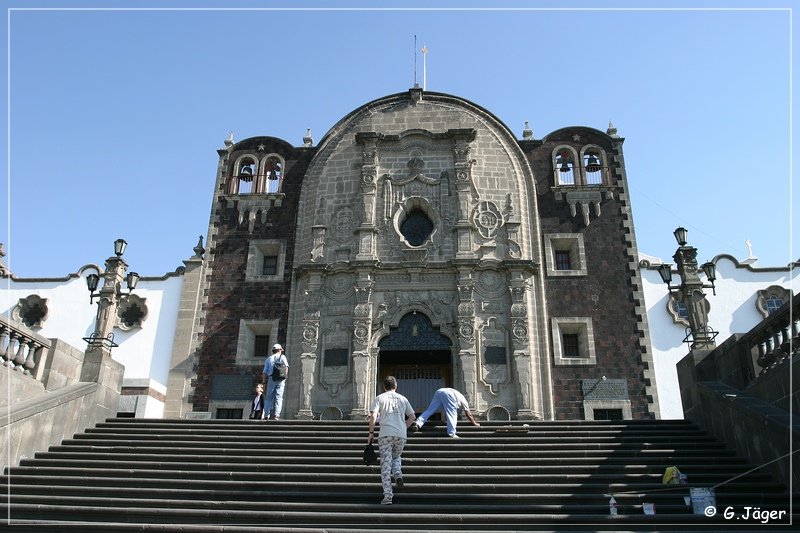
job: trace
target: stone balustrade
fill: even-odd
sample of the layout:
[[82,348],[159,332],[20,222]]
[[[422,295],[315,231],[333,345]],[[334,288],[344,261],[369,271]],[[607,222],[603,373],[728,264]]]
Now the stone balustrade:
[[757,364],[761,369],[759,376],[769,371],[786,358],[796,355],[800,349],[800,300],[795,300],[793,305],[789,302],[773,313],[756,328],[743,338],[758,350]]
[[41,381],[43,375],[44,365],[43,359],[51,345],[51,341],[23,325],[9,320],[7,316],[0,314],[0,357],[4,366]]

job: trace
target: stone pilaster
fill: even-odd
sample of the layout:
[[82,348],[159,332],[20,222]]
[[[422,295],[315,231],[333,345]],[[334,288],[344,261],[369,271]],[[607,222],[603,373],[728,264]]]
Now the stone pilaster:
[[453,141],[455,176],[455,184],[458,207],[457,220],[454,226],[454,230],[456,234],[456,258],[469,258],[474,256],[473,249],[473,226],[469,219],[473,205],[478,200],[473,181],[472,168],[475,162],[470,156],[470,143],[474,138],[475,134],[474,130],[449,130]]
[[353,320],[353,380],[354,392],[353,407],[349,416],[355,419],[367,416],[369,407],[368,403],[371,399],[369,392],[375,389],[375,378],[373,374],[373,355],[370,350],[370,342],[372,335],[372,289],[373,283],[370,272],[366,270],[361,270],[355,289],[356,297]]
[[377,259],[377,243],[378,229],[376,225],[376,199],[378,168],[377,146],[378,134],[370,132],[356,134],[356,141],[362,148],[361,186],[363,211],[362,221],[357,231],[358,239],[358,247],[357,260],[372,260]]
[[458,305],[459,363],[466,395],[469,402],[474,406],[477,398],[477,392],[476,388],[478,379],[476,363],[477,359],[476,348],[476,307],[474,299],[474,281],[471,269],[463,268],[459,270],[458,289]]
[[523,266],[511,266],[509,270],[510,274],[510,282],[511,306],[510,310],[511,324],[512,355],[514,362],[518,403],[517,418],[524,419],[541,418],[541,405],[541,400],[537,395],[542,394],[535,385],[539,381],[534,379],[531,352],[531,332],[536,330],[531,320],[532,314],[529,309],[529,274]]
[[304,292],[304,310],[302,322],[302,335],[300,361],[301,373],[301,383],[300,406],[296,417],[300,419],[313,419],[313,403],[312,396],[315,385],[318,381],[317,374],[317,353],[320,324],[320,313],[322,294],[322,273],[317,271],[311,271],[308,285]]

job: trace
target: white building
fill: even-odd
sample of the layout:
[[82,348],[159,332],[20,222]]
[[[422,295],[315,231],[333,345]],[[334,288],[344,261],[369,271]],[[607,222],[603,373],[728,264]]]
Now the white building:
[[[715,295],[711,288],[705,290],[710,307],[708,311],[708,322],[712,329],[718,333],[716,340],[717,345],[735,333],[745,333],[764,319],[770,312],[789,300],[792,288],[792,278],[797,275],[800,263],[795,262],[786,267],[757,267],[755,258],[739,261],[731,255],[720,254],[711,261],[716,265]],[[683,413],[676,369],[676,363],[688,353],[690,347],[684,341],[687,335],[688,321],[681,315],[683,311],[667,289],[656,267],[667,261],[641,254],[640,268],[647,311],[662,419],[683,419]]]

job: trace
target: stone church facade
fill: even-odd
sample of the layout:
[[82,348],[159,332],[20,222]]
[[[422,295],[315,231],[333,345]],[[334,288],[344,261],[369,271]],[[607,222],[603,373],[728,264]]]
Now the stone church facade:
[[315,147],[309,137],[301,148],[272,137],[250,138],[221,148],[207,243],[195,367],[185,386],[195,412],[211,412],[229,405],[233,391],[251,390],[273,342],[284,344],[290,365],[283,410],[284,418],[363,418],[385,375],[394,374],[417,412],[423,410],[436,387],[451,386],[461,390],[479,415],[491,419],[657,418],[659,411],[621,139],[610,125],[607,133],[586,127],[563,128],[536,140],[527,128],[520,140],[490,112],[462,98],[415,88],[365,104],[339,121]]

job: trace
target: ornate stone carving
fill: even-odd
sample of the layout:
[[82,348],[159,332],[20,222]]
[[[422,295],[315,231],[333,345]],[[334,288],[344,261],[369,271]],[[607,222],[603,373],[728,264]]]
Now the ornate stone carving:
[[449,350],[452,344],[451,340],[440,332],[438,328],[434,327],[428,316],[420,312],[412,311],[404,315],[399,321],[397,328],[392,328],[392,334],[382,339],[378,344],[381,350],[401,351],[406,350],[412,351],[423,350]]
[[479,281],[483,288],[490,291],[494,291],[499,289],[504,280],[502,276],[495,271],[491,270],[487,270],[480,273]]
[[458,289],[459,293],[459,297],[460,301],[468,301],[472,300],[473,295],[474,291],[474,287],[471,285],[459,285]]
[[19,299],[17,306],[12,310],[12,316],[15,321],[21,322],[26,326],[30,328],[40,328],[47,318],[49,314],[49,310],[47,304],[47,299],[34,294],[32,294],[24,298]]
[[584,191],[572,192],[566,192],[566,200],[569,206],[571,216],[576,217],[579,208],[585,226],[590,225],[590,207],[593,207],[594,214],[597,218],[601,213],[602,194],[597,191]]
[[458,316],[465,316],[472,317],[475,313],[475,306],[473,302],[469,301],[470,302],[465,302],[459,303],[458,308]]
[[355,347],[359,350],[364,350],[368,347],[370,336],[370,321],[365,319],[359,319],[355,321],[353,332],[354,341]]
[[527,305],[523,303],[514,303],[511,307],[511,317],[527,317]]
[[360,303],[355,306],[354,312],[354,316],[360,318],[369,317],[371,309],[371,305],[368,303]]
[[495,204],[490,201],[482,201],[474,208],[472,216],[472,221],[475,226],[482,237],[486,239],[495,239],[500,228],[504,224],[503,216]]
[[373,170],[366,170],[362,172],[362,185],[374,185],[376,180],[376,172]]
[[304,318],[310,319],[313,318],[318,318],[320,315],[320,298],[321,296],[319,291],[308,288],[304,290]]
[[315,226],[312,228],[313,238],[313,244],[311,254],[311,262],[319,262],[324,256],[325,235],[327,228],[324,226]]
[[506,201],[503,213],[506,220],[509,220],[513,218],[515,214],[515,207],[513,203],[512,195],[509,192],[506,196]]
[[514,302],[525,302],[526,287],[522,286],[515,286],[511,288],[512,300]]
[[462,346],[468,345],[470,346],[475,344],[475,334],[474,319],[469,317],[459,317],[459,336],[462,342]]
[[352,296],[355,278],[352,274],[344,272],[340,272],[327,276],[325,286],[326,295],[333,300],[340,300]]
[[355,215],[353,209],[348,206],[342,206],[334,212],[331,226],[333,227],[333,237],[341,243],[351,242],[354,238],[354,231],[356,224]]
[[362,165],[367,166],[373,166],[377,165],[377,151],[374,147],[370,147],[372,148],[362,150]]
[[528,330],[527,319],[521,318],[514,318],[512,321],[512,339],[516,348],[523,346],[527,343],[528,337]]
[[123,330],[127,331],[137,327],[141,328],[143,322],[146,318],[148,314],[148,309],[146,303],[146,299],[134,294],[130,294],[121,301],[117,308],[117,317],[116,326]]
[[377,311],[373,319],[373,326],[379,329],[383,327],[383,323],[385,318],[388,313],[387,304],[383,303],[379,303]]
[[357,303],[365,303],[369,302],[371,294],[371,287],[367,286],[357,286],[354,287],[356,295],[356,299]]
[[319,325],[317,320],[304,320],[304,324],[302,334],[303,341],[302,342],[302,348],[304,352],[316,352],[318,341],[318,331]]

